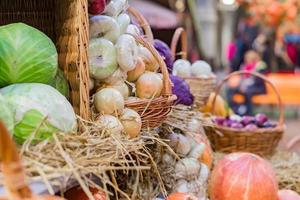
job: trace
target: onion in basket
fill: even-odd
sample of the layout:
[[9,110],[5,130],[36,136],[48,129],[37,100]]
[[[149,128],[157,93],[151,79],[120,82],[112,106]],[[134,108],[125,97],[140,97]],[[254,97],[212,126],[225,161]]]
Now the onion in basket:
[[121,134],[124,130],[124,128],[120,121],[115,117],[111,115],[103,115],[98,118],[97,117],[97,122],[98,122],[102,125],[105,130],[107,134]]
[[119,67],[114,73],[105,79],[101,80],[100,81],[100,82],[111,85],[121,84],[125,82],[127,78],[127,73],[122,70]]
[[139,78],[136,83],[136,91],[137,97],[142,98],[150,99],[154,97],[158,97],[162,94],[161,93],[163,86],[163,82],[159,75],[153,72],[147,72],[142,75]]
[[102,89],[96,93],[94,99],[94,103],[96,110],[102,114],[116,114],[114,113],[120,114],[123,112],[124,108],[124,98],[121,93],[117,90],[112,88],[106,88]]
[[102,37],[114,43],[118,38],[120,35],[120,27],[116,20],[114,18],[107,16],[101,15],[97,15],[90,18],[90,24],[89,33],[90,38],[98,38]]
[[112,88],[117,90],[121,93],[125,100],[128,99],[129,95],[129,88],[127,84],[123,82],[124,83],[113,85],[108,85],[107,88]]
[[117,21],[119,25],[120,29],[120,33],[123,34],[126,32],[127,28],[130,23],[130,18],[128,14],[124,13],[120,14],[117,18]]
[[139,55],[143,60],[144,61],[146,70],[149,71],[155,72],[159,69],[159,65],[158,63],[150,51],[146,48],[142,46],[140,46],[139,49]]
[[127,8],[128,2],[127,0],[111,0],[111,1],[106,7],[104,13],[109,16],[117,16]]
[[136,65],[134,70],[129,71],[127,74],[128,75],[127,80],[131,82],[135,82],[145,71],[145,65],[144,61],[140,58],[138,58]]
[[200,60],[192,64],[191,68],[191,72],[192,76],[198,77],[203,76],[210,76],[212,74],[212,70],[210,65],[207,62]]
[[134,69],[136,65],[138,57],[138,47],[136,42],[133,36],[126,34],[122,34],[118,39],[116,44],[117,54],[117,60],[119,65],[122,70],[126,72],[130,71]]
[[189,61],[181,59],[178,59],[178,60],[174,62],[173,69],[173,75],[185,78],[186,77],[190,77],[191,75],[191,63]]
[[127,35],[128,34],[131,34],[136,36],[140,36],[141,35],[141,31],[140,30],[137,26],[133,24],[129,24],[126,30]]
[[113,44],[109,41],[105,39],[101,38],[96,38],[98,39],[94,39],[90,40],[89,49],[89,71],[92,78],[100,80],[108,77],[113,74],[116,70],[118,66],[117,65],[116,54],[116,50]]
[[135,111],[131,109],[125,108],[124,113],[121,115],[120,120],[124,128],[124,131],[128,134],[130,138],[134,138],[138,136],[140,133],[142,125],[142,121],[140,115]]

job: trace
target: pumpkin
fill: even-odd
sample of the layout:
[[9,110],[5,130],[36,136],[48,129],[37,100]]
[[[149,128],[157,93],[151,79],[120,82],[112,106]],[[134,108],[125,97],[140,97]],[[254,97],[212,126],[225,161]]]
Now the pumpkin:
[[244,199],[251,200],[277,200],[278,185],[276,181],[275,175],[271,166],[269,163],[257,155],[249,153],[234,153],[226,155],[222,160],[220,160],[217,164],[212,173],[209,189],[210,196],[211,200],[240,200]]
[[200,162],[205,164],[211,169],[213,161],[213,151],[211,147],[210,143],[206,135],[202,134],[195,134],[194,138],[197,143],[204,143],[206,145],[203,153],[199,159]]
[[228,106],[226,102],[224,100],[220,95],[217,95],[215,103],[215,108],[213,112],[213,102],[215,95],[215,93],[211,93],[211,95],[210,95],[206,105],[205,104],[204,108],[200,109],[200,111],[206,113],[210,113],[214,115],[225,117],[230,115],[233,114],[231,110]]
[[278,200],[300,200],[300,195],[295,192],[291,190],[280,190],[278,193]]
[[[75,187],[73,188],[72,188],[65,193],[64,196],[67,200],[89,200],[88,196],[85,193],[80,187]],[[95,188],[89,188],[91,192],[92,193],[95,200],[106,200],[106,194],[102,191],[99,190]]]
[[169,195],[166,200],[197,200],[197,198],[189,194],[185,193],[174,193],[170,195]]

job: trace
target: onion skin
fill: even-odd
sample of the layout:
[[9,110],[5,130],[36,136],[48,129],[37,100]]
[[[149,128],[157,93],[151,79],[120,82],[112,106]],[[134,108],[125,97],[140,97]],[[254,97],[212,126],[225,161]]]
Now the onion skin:
[[163,82],[159,75],[153,72],[147,72],[142,75],[139,78],[136,83],[136,89],[137,97],[144,99],[150,99],[154,97],[159,97],[161,94],[163,86]]
[[130,138],[134,138],[139,136],[142,126],[142,121],[140,115],[135,111],[131,109],[125,108],[124,113],[121,115],[120,120],[124,128],[124,131],[128,134]]
[[300,200],[300,195],[295,192],[296,191],[288,190],[279,190],[278,195],[278,200]]
[[239,200],[243,199],[252,200],[277,200],[278,183],[277,183],[275,175],[271,166],[268,162],[258,156],[254,154],[248,153],[233,153],[227,155],[221,160],[217,164],[212,173],[209,190],[210,194],[211,200]]
[[136,65],[134,70],[129,71],[127,74],[127,80],[131,82],[135,82],[145,71],[145,65],[144,61],[140,58],[138,58]]
[[97,111],[102,114],[113,114],[117,113],[120,114],[123,112],[125,104],[124,102],[124,98],[121,93],[117,90],[112,88],[105,88],[103,89],[102,89],[95,94],[94,100],[94,104]]

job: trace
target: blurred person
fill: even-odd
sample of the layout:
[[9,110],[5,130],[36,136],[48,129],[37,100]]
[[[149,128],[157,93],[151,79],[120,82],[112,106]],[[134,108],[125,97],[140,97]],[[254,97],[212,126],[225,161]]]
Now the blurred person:
[[[228,88],[227,95],[228,102],[230,107],[233,108],[234,112],[240,115],[252,115],[253,113],[252,101],[252,97],[256,95],[265,94],[266,92],[265,82],[261,79],[247,74],[243,75],[236,86],[232,86]],[[248,50],[245,55],[244,62],[241,66],[240,69],[244,71],[251,72],[265,73],[267,66],[264,61],[262,61],[260,56],[257,52],[253,50]],[[237,94],[243,95],[244,101],[242,104],[237,104],[234,100],[234,96]]]

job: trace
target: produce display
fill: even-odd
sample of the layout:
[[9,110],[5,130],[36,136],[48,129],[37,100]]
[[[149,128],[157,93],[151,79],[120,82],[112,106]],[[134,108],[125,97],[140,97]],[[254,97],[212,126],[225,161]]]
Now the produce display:
[[214,121],[217,125],[226,127],[230,128],[239,129],[244,129],[248,131],[254,131],[261,128],[275,128],[277,125],[277,123],[271,121],[266,115],[262,113],[258,113],[257,115],[253,116],[245,116],[233,115],[226,117],[214,117]]
[[188,61],[183,59],[179,59],[175,61],[173,67],[173,75],[176,75],[183,78],[192,77],[200,77],[205,78],[213,75],[213,73],[211,67],[207,62],[200,60],[197,61],[192,64]]

